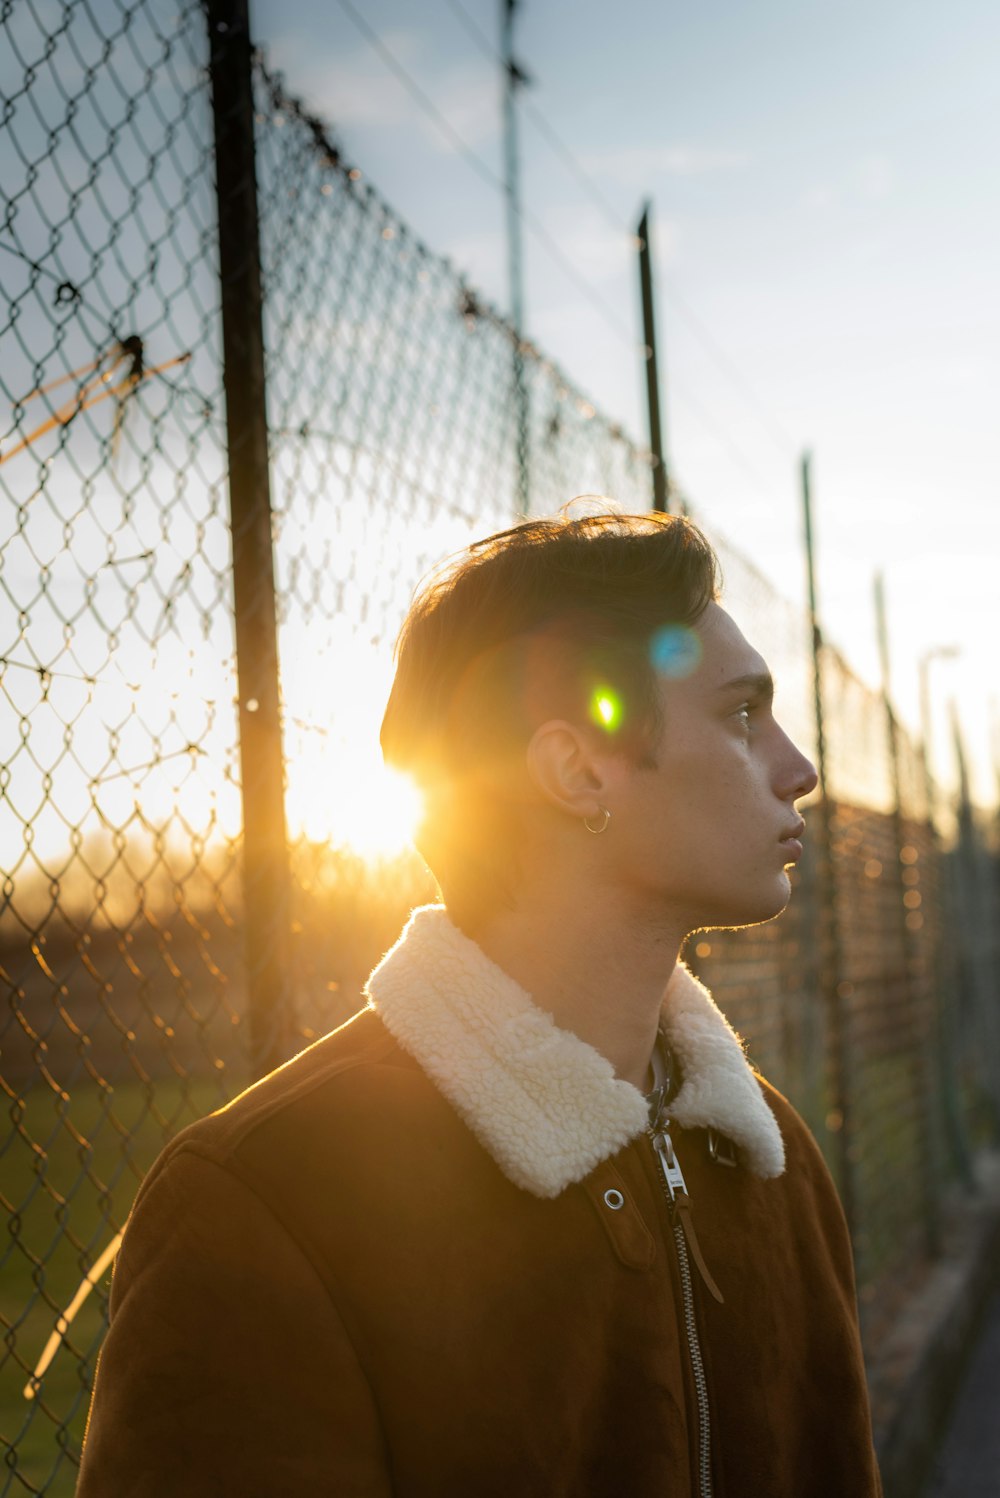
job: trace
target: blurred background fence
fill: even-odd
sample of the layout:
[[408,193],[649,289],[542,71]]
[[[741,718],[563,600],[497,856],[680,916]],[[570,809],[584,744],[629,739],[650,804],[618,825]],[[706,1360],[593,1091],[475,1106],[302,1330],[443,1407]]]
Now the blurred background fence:
[[[361,984],[412,906],[435,892],[418,858],[399,850],[391,783],[377,780],[377,726],[390,678],[392,641],[417,581],[445,555],[523,513],[548,513],[576,494],[607,494],[626,512],[650,507],[652,460],[395,215],[328,134],[254,58],[235,5],[149,0],[104,7],[23,0],[0,15],[0,89],[5,101],[0,272],[0,968],[5,994],[0,1075],[11,1121],[1,1144],[6,1236],[0,1300],[6,1339],[0,1385],[6,1492],[71,1493],[104,1316],[111,1250],[143,1173],[170,1135],[358,1007]],[[722,553],[728,604],[774,667],[785,725],[816,754],[818,669],[826,777],[790,912],[775,925],[697,938],[688,954],[748,1041],[753,1059],[799,1104],[827,1154],[850,1213],[868,1346],[906,1273],[935,1249],[942,1193],[970,1183],[973,1154],[997,1137],[1000,1108],[996,826],[970,804],[956,720],[958,792],[940,795],[918,744],[804,617],[696,513]],[[261,291],[263,342],[254,352],[255,287]],[[261,263],[252,254],[255,175]]]

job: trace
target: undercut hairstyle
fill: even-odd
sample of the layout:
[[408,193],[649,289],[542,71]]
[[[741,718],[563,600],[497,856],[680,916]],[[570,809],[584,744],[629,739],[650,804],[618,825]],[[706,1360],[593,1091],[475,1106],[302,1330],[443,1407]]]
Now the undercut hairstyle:
[[514,905],[530,793],[524,753],[537,726],[558,718],[605,737],[637,764],[652,765],[661,728],[657,686],[662,644],[682,640],[720,590],[717,557],[698,528],[682,516],[605,514],[534,519],[475,543],[434,572],[410,608],[396,645],[396,673],[380,732],[385,763],[409,775],[424,795],[425,816],[416,840],[457,920],[469,928],[498,907]]

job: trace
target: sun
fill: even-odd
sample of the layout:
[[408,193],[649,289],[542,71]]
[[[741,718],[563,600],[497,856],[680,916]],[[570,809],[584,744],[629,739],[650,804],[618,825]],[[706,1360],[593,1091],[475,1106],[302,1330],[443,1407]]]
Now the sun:
[[387,646],[359,639],[356,629],[346,620],[331,623],[328,639],[318,640],[307,631],[285,640],[282,688],[285,710],[283,741],[286,766],[286,813],[289,835],[350,852],[375,862],[399,857],[411,845],[422,814],[421,796],[410,778],[384,765],[379,740],[381,722],[393,677],[393,657]]
[[344,752],[315,758],[307,754],[289,759],[287,808],[290,834],[348,849],[367,860],[378,861],[399,856],[411,846],[422,814],[422,797],[413,782],[403,774],[385,766],[378,757]]
[[335,807],[331,822],[331,837],[336,843],[345,845],[364,858],[373,860],[389,858],[400,854],[412,845],[422,813],[422,797],[413,782],[401,773],[376,762],[364,777],[359,777],[346,796]]

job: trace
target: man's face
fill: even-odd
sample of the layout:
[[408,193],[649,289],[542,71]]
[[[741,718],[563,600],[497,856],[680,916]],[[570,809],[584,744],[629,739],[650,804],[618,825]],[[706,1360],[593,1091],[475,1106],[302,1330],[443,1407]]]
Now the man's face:
[[660,694],[663,729],[654,751],[655,768],[619,762],[615,786],[608,791],[613,813],[607,840],[615,845],[616,880],[652,912],[671,913],[687,928],[751,924],[769,919],[785,908],[791,889],[785,866],[796,861],[802,849],[796,839],[802,824],[794,802],[817,785],[813,765],[797,750],[772,715],[772,685],[765,661],[748,643],[731,617],[713,602],[695,627],[701,658],[684,674],[683,652],[677,675],[661,677]]

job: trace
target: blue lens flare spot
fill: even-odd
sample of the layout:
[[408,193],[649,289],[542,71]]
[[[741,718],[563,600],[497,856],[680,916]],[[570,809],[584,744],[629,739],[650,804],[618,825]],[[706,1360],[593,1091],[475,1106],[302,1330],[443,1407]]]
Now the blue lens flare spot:
[[670,624],[656,631],[650,641],[650,661],[659,675],[677,680],[686,678],[694,672],[701,660],[702,650],[700,638],[691,628],[678,624]]
[[590,701],[590,716],[595,723],[609,732],[615,732],[621,725],[623,718],[623,707],[619,696],[606,686],[599,686],[593,691]]

